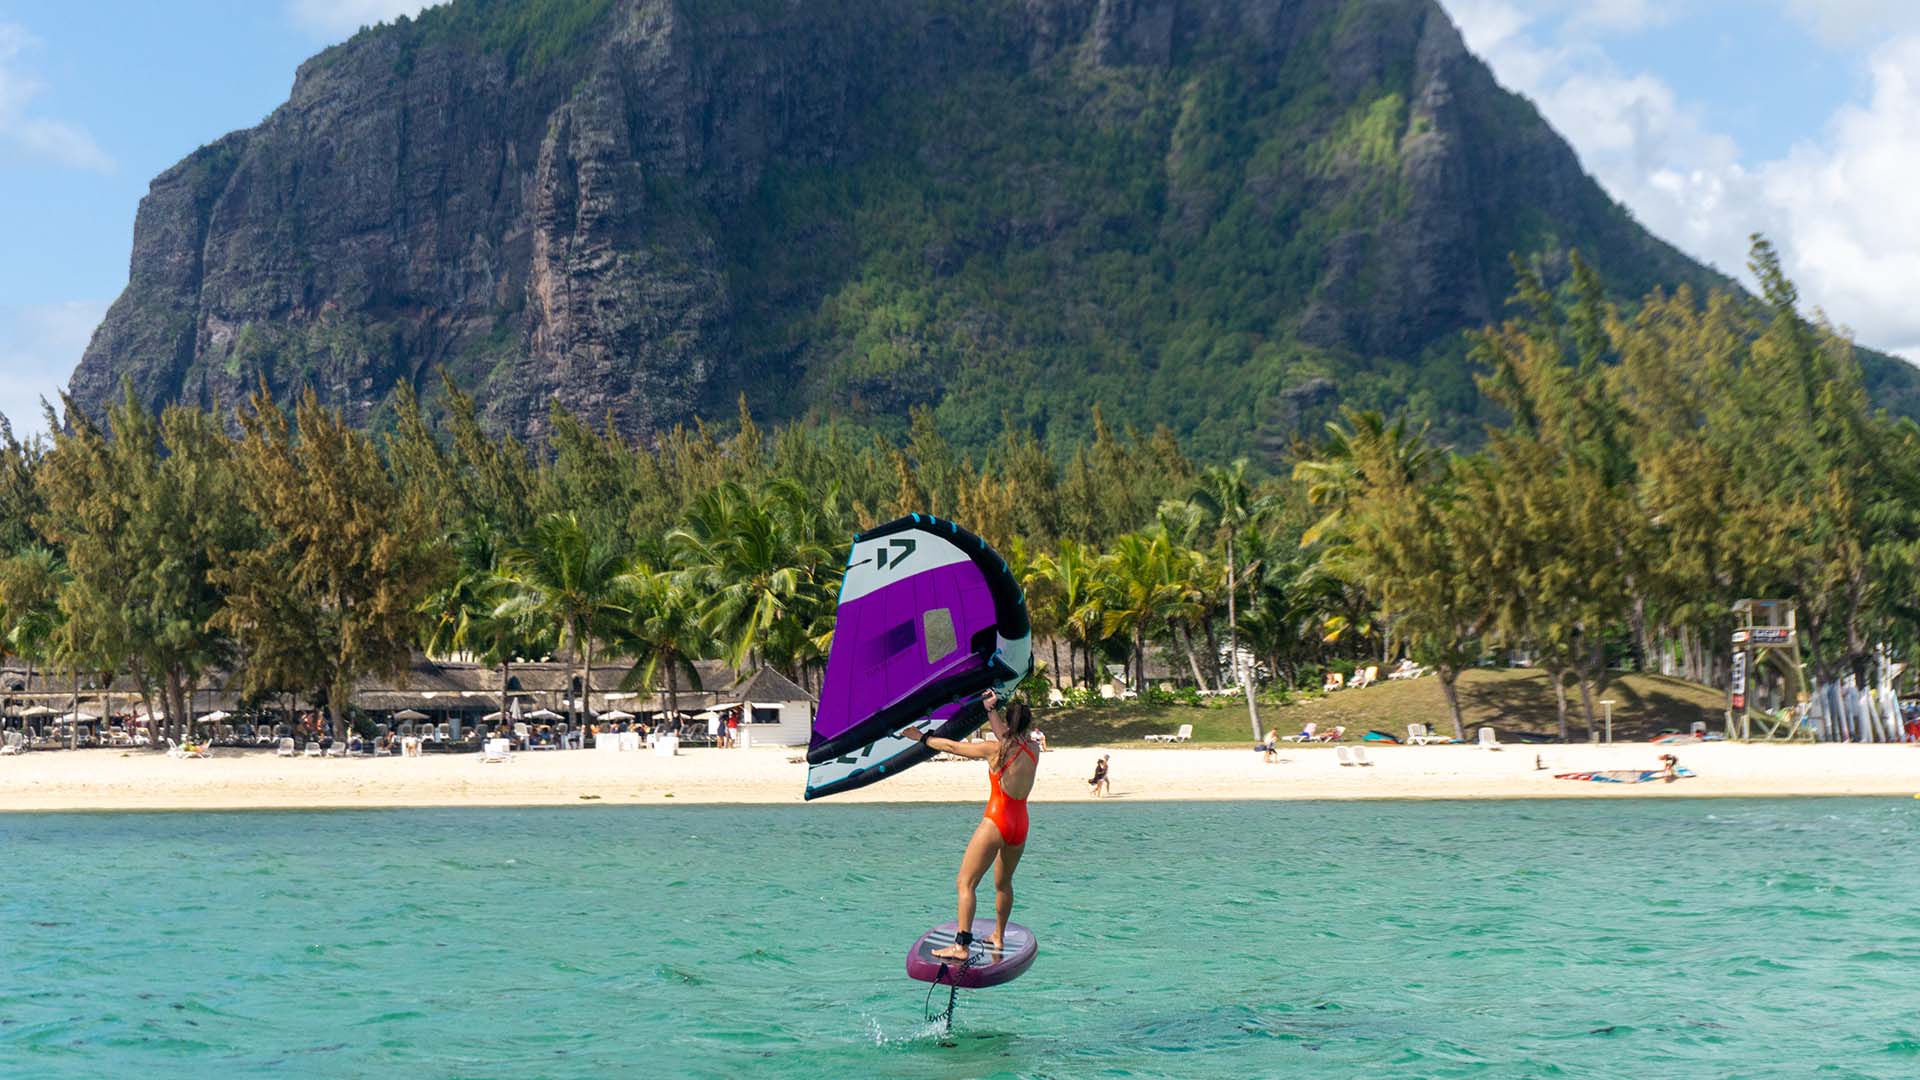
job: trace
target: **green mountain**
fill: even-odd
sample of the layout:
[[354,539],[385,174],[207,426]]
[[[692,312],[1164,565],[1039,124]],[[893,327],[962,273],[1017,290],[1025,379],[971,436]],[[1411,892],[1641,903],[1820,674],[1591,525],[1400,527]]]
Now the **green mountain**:
[[[644,436],[701,414],[729,416],[740,393],[765,417],[833,416],[888,428],[925,403],[962,445],[980,445],[1004,415],[1056,435],[1083,434],[1096,404],[1113,420],[1174,427],[1205,456],[1278,448],[1346,403],[1410,407],[1448,432],[1469,433],[1481,411],[1459,331],[1501,316],[1515,252],[1557,277],[1576,247],[1624,298],[1660,285],[1727,283],[1649,234],[1604,194],[1528,102],[1499,88],[1433,0],[459,0],[363,33],[302,65],[289,100],[260,125],[202,148],[155,180],[136,221],[131,279],[71,380],[77,402],[98,410],[126,378],[148,401],[232,402],[262,378],[281,392],[307,382],[359,420],[377,425],[400,382],[433,401],[444,366],[502,428],[539,438],[552,400]],[[1901,395],[1920,383],[1905,366],[1880,358],[1874,370]]]

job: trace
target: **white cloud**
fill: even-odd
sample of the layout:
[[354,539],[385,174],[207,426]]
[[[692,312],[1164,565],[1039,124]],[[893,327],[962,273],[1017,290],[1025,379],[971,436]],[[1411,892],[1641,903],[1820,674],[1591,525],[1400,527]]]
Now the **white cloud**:
[[1784,6],[1789,15],[1811,28],[1830,44],[1856,45],[1893,36],[1920,32],[1920,5],[1907,0],[1785,0]]
[[1804,298],[1873,346],[1920,358],[1920,236],[1920,98],[1920,4],[1913,15],[1891,15],[1889,5],[1845,0],[1818,0],[1835,11],[1822,16],[1811,1],[1784,0],[1806,18],[1884,31],[1905,20],[1916,32],[1890,40],[1872,52],[1866,65],[1872,90],[1868,101],[1838,109],[1821,133],[1797,144],[1778,161],[1746,161],[1734,139],[1710,129],[1699,110],[1680,98],[1669,84],[1649,73],[1625,71],[1567,21],[1542,31],[1563,8],[1560,0],[1446,0],[1469,45],[1491,65],[1503,84],[1532,98],[1552,125],[1570,140],[1590,172],[1656,234],[1724,271],[1743,276],[1750,234],[1763,232],[1775,241]]
[[47,162],[65,167],[103,172],[112,171],[113,161],[84,130],[61,121],[31,114],[29,105],[46,89],[41,82],[21,69],[17,61],[40,44],[22,25],[0,22],[0,165],[12,160]]
[[289,0],[289,13],[297,25],[318,36],[330,39],[352,34],[362,27],[388,21],[402,15],[411,16],[441,0]]
[[92,334],[107,310],[106,302],[76,301],[51,304],[0,306],[0,412],[10,420],[17,435],[23,438],[46,431],[40,404],[42,398],[56,403]]
[[1637,31],[1664,24],[1676,13],[1677,3],[1656,3],[1651,0],[1586,0],[1575,4],[1569,15],[1574,22],[1585,27],[1621,31]]

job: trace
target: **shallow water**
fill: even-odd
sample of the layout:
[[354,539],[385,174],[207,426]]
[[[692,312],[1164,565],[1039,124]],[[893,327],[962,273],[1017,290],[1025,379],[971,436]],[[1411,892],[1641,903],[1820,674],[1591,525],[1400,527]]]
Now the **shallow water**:
[[1016,917],[1039,933],[1042,956],[1019,982],[962,996],[950,1046],[923,1019],[924,986],[903,977],[905,949],[928,924],[950,917],[951,872],[977,809],[955,806],[699,807],[0,816],[0,1076],[793,1077],[839,1076],[1766,1077],[1920,1076],[1920,801],[1866,799],[1050,805],[1036,808]]

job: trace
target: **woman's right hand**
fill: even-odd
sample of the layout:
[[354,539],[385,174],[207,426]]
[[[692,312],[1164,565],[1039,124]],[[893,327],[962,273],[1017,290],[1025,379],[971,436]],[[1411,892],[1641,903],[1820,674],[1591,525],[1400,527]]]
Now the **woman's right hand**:
[[1000,702],[999,696],[996,690],[992,689],[988,689],[982,697],[982,704],[988,711],[992,711],[996,709]]

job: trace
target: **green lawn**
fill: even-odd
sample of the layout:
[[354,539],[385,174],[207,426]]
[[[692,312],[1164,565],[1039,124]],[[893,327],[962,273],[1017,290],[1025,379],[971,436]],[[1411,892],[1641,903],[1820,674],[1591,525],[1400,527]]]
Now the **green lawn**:
[[[1036,710],[1036,723],[1056,746],[1142,743],[1147,734],[1175,731],[1181,724],[1192,724],[1194,744],[1219,745],[1252,744],[1253,737],[1243,699],[1220,698],[1201,706],[1126,704],[1050,707]],[[1369,729],[1404,737],[1409,723],[1423,723],[1442,733],[1451,733],[1451,724],[1439,681],[1430,676],[1416,680],[1387,682],[1364,689],[1298,696],[1289,705],[1261,704],[1262,724],[1290,735],[1312,720],[1323,730],[1344,725],[1347,741],[1356,741]],[[1595,697],[1598,716],[1600,699],[1614,699],[1614,732],[1616,740],[1643,740],[1664,730],[1685,730],[1697,719],[1720,731],[1726,702],[1724,692],[1669,677],[1616,673]],[[1463,674],[1458,685],[1469,740],[1480,725],[1491,725],[1502,733],[1557,734],[1552,686],[1545,673],[1532,669],[1479,669]],[[1576,742],[1586,738],[1577,691],[1570,692],[1569,726]]]

